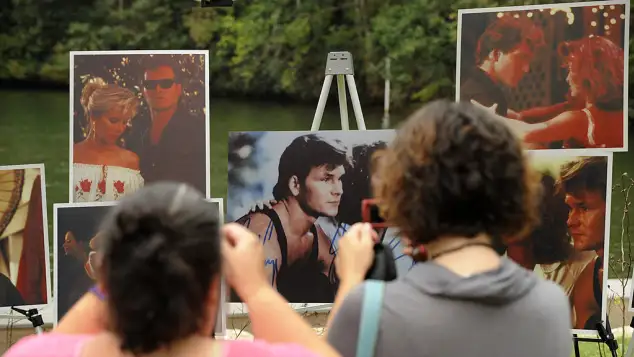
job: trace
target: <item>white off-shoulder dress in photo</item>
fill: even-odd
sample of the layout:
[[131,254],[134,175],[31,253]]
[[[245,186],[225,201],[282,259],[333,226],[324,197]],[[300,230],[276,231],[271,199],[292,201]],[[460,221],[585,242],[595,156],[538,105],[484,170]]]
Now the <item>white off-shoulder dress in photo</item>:
[[86,164],[75,163],[73,166],[73,178],[74,202],[101,202],[116,201],[127,195],[131,194],[144,186],[144,180],[139,170],[135,170],[117,166]]

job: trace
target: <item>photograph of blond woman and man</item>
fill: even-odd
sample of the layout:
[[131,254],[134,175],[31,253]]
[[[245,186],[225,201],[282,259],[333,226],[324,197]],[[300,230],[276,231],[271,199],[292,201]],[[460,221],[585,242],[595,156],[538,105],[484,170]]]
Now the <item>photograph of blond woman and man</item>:
[[49,251],[46,209],[45,175],[43,164],[0,166],[0,310],[4,314],[9,314],[10,307],[42,307],[49,304],[51,300],[51,286],[49,270]]
[[[55,324],[62,319],[69,309],[97,282],[99,255],[105,239],[100,229],[102,222],[116,202],[100,202],[96,203],[80,203],[54,204],[54,266],[55,282],[54,286],[55,306],[54,318]],[[226,313],[224,307],[226,292],[223,284],[219,298],[221,309],[216,323],[215,336],[224,336],[226,331]],[[210,209],[217,212],[221,223],[223,219],[222,199],[209,199]],[[165,304],[169,303],[169,299],[165,298]]]
[[[239,222],[257,234],[265,248],[265,264],[271,283],[290,303],[332,303],[338,285],[335,269],[338,240],[352,224],[361,221],[361,200],[372,197],[370,170],[373,154],[390,143],[395,134],[392,130],[361,131],[277,132],[243,132],[230,134],[227,221]],[[608,246],[607,224],[609,217],[611,155],[579,156],[569,151],[548,150],[531,152],[532,165],[542,174],[543,195],[540,206],[540,224],[523,240],[496,247],[499,253],[507,256],[526,268],[561,285],[570,298],[572,309],[572,329],[592,329],[605,316],[604,295],[607,276],[604,272],[604,247]],[[384,245],[392,249],[399,277],[407,273],[414,263],[411,257],[405,256],[396,228],[378,231]],[[232,293],[231,302],[240,302],[239,298]]]
[[209,108],[207,88],[208,82],[208,51],[106,51],[102,52],[71,52],[70,121],[71,136],[70,149],[70,202],[102,202],[115,201],[137,190],[145,184],[158,181],[172,181],[188,183],[209,198]]
[[513,127],[530,149],[606,149],[612,151],[627,151],[628,107],[627,103],[629,24],[629,0],[464,10],[459,12],[456,100],[471,101],[488,108]]

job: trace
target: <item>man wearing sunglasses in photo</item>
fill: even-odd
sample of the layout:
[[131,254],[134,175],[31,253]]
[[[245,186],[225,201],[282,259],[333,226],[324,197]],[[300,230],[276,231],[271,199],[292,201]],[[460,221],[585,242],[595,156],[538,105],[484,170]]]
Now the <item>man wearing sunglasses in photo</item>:
[[148,125],[142,125],[139,131],[133,129],[131,134],[130,147],[133,151],[137,152],[140,158],[141,173],[146,183],[157,181],[173,181],[187,183],[199,190],[202,194],[206,194],[206,132],[205,117],[191,115],[186,105],[181,101],[183,77],[178,64],[168,55],[154,55],[143,62],[144,73],[143,80],[143,95],[148,105],[150,119]]

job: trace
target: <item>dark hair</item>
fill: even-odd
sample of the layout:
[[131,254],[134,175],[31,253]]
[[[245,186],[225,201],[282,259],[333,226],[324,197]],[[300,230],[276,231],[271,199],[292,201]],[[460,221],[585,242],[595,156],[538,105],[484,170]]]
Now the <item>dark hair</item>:
[[539,206],[539,223],[532,231],[527,240],[532,247],[532,253],[535,263],[540,264],[550,264],[568,259],[571,254],[573,249],[568,232],[567,221],[569,212],[569,208],[565,201],[565,196],[562,191],[557,190],[556,179],[548,173],[544,173],[541,179],[542,189],[542,194]]
[[180,66],[176,60],[173,56],[181,56],[183,55],[160,54],[155,54],[153,55],[147,55],[142,59],[141,64],[144,71],[152,70],[156,69],[160,67],[167,67],[171,68],[174,74],[174,81],[177,83],[181,83],[181,79]]
[[278,167],[278,180],[273,189],[273,195],[275,200],[280,200],[286,198],[291,194],[288,187],[288,181],[293,176],[297,176],[300,181],[303,182],[312,168],[326,165],[329,169],[341,166],[348,168],[352,165],[352,161],[348,149],[340,140],[329,140],[317,134],[308,134],[296,138],[291,143],[284,151],[281,156]]
[[592,157],[583,157],[578,160],[567,163],[562,166],[560,177],[558,181],[559,188],[566,193],[573,195],[578,195],[585,191],[596,192],[601,194],[604,201],[606,199],[607,179],[607,158],[604,156],[594,156]]
[[371,167],[372,157],[374,153],[387,147],[386,141],[378,141],[371,144],[364,144],[353,147],[352,152],[352,156],[353,166],[343,182],[343,194],[341,198],[339,212],[337,219],[343,223],[352,224],[362,221],[361,210],[361,200],[372,197],[371,178]]
[[117,204],[104,222],[102,229],[104,248],[101,272],[108,295],[109,316],[112,330],[121,338],[123,350],[136,354],[149,353],[198,332],[206,320],[206,305],[212,281],[220,275],[221,267],[218,214],[210,203],[204,200],[197,190],[184,184],[169,183],[165,182],[146,186]]
[[508,53],[525,44],[527,50],[533,53],[545,43],[542,29],[529,19],[521,17],[515,18],[509,15],[505,15],[491,23],[480,37],[477,43],[476,54],[476,64],[481,64],[493,50],[498,50],[504,53]]
[[380,202],[381,213],[388,223],[399,228],[403,234],[418,243],[424,244],[443,236],[453,235],[471,237],[481,234],[487,234],[497,243],[501,238],[512,239],[524,238],[535,222],[539,188],[539,176],[529,165],[520,140],[512,133],[508,126],[491,114],[467,102],[453,102],[442,100],[432,102],[413,114],[398,129],[396,138],[385,151],[376,155],[374,166],[377,177],[375,193]]

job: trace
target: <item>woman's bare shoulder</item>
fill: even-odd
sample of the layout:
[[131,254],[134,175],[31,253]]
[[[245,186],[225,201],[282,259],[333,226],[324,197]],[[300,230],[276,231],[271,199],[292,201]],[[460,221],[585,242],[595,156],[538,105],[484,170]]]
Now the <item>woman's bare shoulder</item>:
[[134,170],[140,170],[140,159],[138,155],[134,152],[124,148],[120,148],[117,153],[122,162],[121,165],[123,167]]

